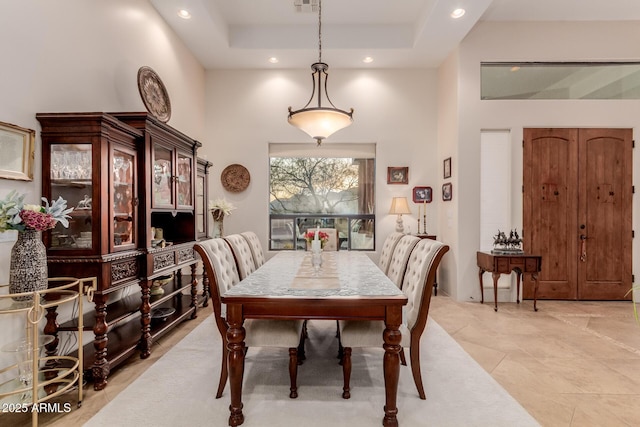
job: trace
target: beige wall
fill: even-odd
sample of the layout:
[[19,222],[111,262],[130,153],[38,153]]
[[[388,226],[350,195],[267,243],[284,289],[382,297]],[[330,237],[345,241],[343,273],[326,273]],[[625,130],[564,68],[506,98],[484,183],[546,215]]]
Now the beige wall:
[[[257,233],[264,247],[268,248],[268,142],[302,142],[314,147],[315,142],[302,132],[287,123],[287,107],[302,108],[311,95],[311,79],[309,70],[217,70],[207,72],[206,136],[200,153],[214,164],[211,171],[211,198],[225,197],[238,207],[225,221],[225,234],[239,232],[250,229]],[[373,142],[377,144],[376,179],[377,250],[387,234],[395,229],[395,217],[388,215],[392,196],[411,196],[411,188],[420,185],[430,185],[436,190],[438,174],[436,119],[436,70],[356,70],[330,69],[329,94],[334,104],[341,109],[354,108],[354,124],[336,133],[323,143],[328,146],[333,142]],[[222,188],[219,177],[222,170],[231,163],[240,163],[248,168],[252,178],[249,188],[241,193],[229,193]],[[387,166],[409,166],[409,185],[386,185]],[[434,233],[438,231],[435,220],[439,204],[437,201],[428,206],[427,230]],[[410,226],[412,233],[417,231],[417,207],[411,203],[414,216],[403,215],[405,227]]]

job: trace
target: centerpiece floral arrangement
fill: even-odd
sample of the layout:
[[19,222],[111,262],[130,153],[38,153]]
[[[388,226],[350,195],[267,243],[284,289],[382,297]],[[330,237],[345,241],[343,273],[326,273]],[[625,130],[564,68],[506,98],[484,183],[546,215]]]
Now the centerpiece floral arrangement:
[[61,196],[50,204],[45,197],[41,198],[45,206],[30,204],[24,204],[24,200],[25,194],[19,194],[14,190],[7,195],[5,199],[0,200],[0,231],[15,230],[22,232],[30,230],[39,231],[45,231],[54,228],[59,221],[65,228],[69,226],[69,214],[74,208],[67,208],[67,202]]
[[[325,232],[321,231],[318,231],[318,239],[321,243],[321,247],[324,248],[325,244],[327,243],[329,239],[329,235]],[[315,238],[315,234],[316,232],[312,230],[308,230],[304,235],[305,240],[309,245]]]
[[234,205],[223,198],[219,198],[209,202],[208,208],[212,213],[214,220],[218,221],[223,220],[225,216],[230,215],[232,211],[237,208]]

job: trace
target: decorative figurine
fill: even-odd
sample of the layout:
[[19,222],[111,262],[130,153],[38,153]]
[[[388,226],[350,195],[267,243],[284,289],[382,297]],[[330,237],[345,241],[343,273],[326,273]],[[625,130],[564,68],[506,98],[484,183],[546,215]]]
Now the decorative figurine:
[[498,254],[520,254],[524,253],[522,246],[522,240],[519,235],[516,229],[509,231],[509,237],[507,237],[505,233],[499,230],[498,229],[498,234],[494,238],[494,248],[491,253]]

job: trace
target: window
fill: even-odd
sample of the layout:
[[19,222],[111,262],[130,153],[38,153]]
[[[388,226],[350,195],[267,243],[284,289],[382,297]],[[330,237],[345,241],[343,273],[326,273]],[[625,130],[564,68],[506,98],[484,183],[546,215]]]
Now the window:
[[532,99],[640,99],[640,63],[636,62],[516,62],[512,63],[481,63],[481,100]]
[[306,248],[304,234],[308,229],[323,228],[334,228],[338,230],[338,246],[340,250],[373,250],[375,246],[375,204],[374,200],[375,144],[339,144],[334,143],[319,147],[306,144],[270,144],[270,172],[269,181],[270,195],[269,206],[270,228],[270,250],[293,250]]

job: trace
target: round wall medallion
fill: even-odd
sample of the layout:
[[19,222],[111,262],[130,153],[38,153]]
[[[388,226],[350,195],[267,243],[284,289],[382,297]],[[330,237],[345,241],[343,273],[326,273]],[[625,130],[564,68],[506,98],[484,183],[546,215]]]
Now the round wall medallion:
[[250,173],[244,166],[237,164],[233,164],[226,167],[221,174],[221,183],[226,190],[232,192],[242,192],[247,188],[250,182]]
[[160,78],[154,70],[147,66],[143,66],[138,71],[138,88],[143,102],[148,112],[155,116],[159,120],[165,123],[168,121],[171,115],[171,106],[168,94],[164,85]]

